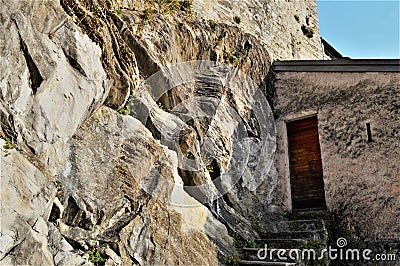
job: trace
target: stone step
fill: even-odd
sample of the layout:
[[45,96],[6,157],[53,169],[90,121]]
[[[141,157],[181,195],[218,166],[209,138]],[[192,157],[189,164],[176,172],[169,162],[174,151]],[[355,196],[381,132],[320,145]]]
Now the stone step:
[[277,266],[296,266],[296,263],[278,262],[260,261],[242,260],[241,260],[237,262],[239,263],[237,264],[242,265],[260,265]]
[[305,220],[316,219],[321,220],[325,218],[327,214],[327,211],[325,210],[305,210],[301,211],[297,211],[293,212],[288,215],[289,220]]
[[278,223],[276,228],[278,232],[291,231],[309,231],[322,230],[326,227],[323,220],[314,219],[310,219],[308,220],[295,220],[283,221],[279,223]]
[[324,231],[320,231],[314,230],[312,231],[290,231],[274,233],[267,233],[263,235],[263,237],[271,239],[299,239],[310,240],[319,241],[324,240],[326,239],[326,235]]
[[264,239],[256,239],[254,242],[260,246],[262,247],[266,244],[268,249],[291,249],[300,248],[304,246],[308,243],[308,241],[304,239],[299,239],[295,238],[291,239],[289,238],[285,239],[279,238],[266,238]]

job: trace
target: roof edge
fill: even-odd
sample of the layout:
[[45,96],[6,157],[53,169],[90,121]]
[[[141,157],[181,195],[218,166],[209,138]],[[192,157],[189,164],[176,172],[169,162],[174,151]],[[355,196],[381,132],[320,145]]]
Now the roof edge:
[[272,64],[275,72],[400,72],[400,59],[336,59],[332,60],[294,60],[276,61]]

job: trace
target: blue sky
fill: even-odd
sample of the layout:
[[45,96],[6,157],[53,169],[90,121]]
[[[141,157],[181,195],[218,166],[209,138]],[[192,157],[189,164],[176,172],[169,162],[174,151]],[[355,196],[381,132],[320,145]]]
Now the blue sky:
[[317,0],[321,36],[340,52],[344,56],[348,56],[352,58],[400,58],[399,43],[399,26],[400,0],[384,1],[343,1]]

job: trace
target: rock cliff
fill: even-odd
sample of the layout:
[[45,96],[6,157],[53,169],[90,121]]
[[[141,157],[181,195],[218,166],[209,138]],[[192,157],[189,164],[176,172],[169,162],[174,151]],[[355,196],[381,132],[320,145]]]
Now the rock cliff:
[[0,260],[3,265],[89,265],[96,262],[116,265],[217,265],[236,253],[233,236],[249,239],[257,235],[257,229],[268,204],[269,197],[276,184],[276,173],[271,165],[275,147],[275,130],[271,108],[273,93],[269,85],[269,69],[273,59],[309,58],[317,59],[322,55],[314,1],[270,2],[256,0],[233,3],[227,1],[125,0],[102,0],[86,1],[68,0],[10,1],[2,0],[0,49],[1,179],[1,211]]

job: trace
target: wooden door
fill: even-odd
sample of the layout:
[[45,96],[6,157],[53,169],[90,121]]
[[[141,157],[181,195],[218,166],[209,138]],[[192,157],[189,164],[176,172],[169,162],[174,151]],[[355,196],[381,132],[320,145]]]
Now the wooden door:
[[289,144],[290,172],[291,180],[292,205],[294,210],[315,209],[326,209],[322,165],[320,148],[318,130],[317,117],[315,116],[287,123],[287,129]]

